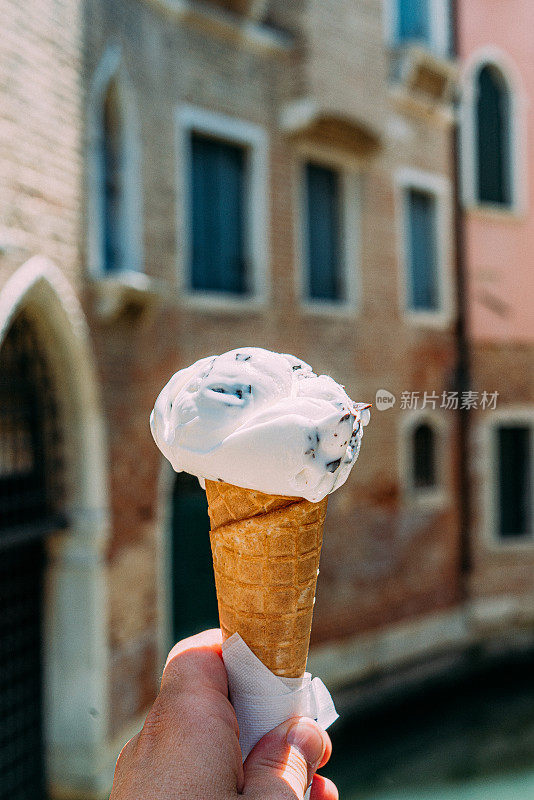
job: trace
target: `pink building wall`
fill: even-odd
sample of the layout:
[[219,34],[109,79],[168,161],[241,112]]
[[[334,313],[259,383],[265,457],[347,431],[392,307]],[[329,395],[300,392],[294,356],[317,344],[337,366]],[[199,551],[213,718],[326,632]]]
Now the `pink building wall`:
[[[534,138],[532,134],[534,123],[534,1],[523,0],[464,0],[459,5],[458,17],[459,39],[459,54],[462,70],[462,88],[464,103],[462,118],[469,114],[469,87],[480,56],[486,53],[501,69],[512,91],[513,149],[518,195],[518,201],[514,210],[495,210],[466,203],[466,252],[468,287],[469,326],[471,338],[478,341],[534,343]],[[464,136],[461,173],[464,183],[469,181],[469,169]]]

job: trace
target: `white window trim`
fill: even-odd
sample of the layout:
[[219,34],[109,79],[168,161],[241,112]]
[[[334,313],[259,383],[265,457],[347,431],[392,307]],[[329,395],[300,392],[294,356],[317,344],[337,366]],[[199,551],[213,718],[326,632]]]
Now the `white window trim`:
[[[462,98],[460,108],[460,139],[461,189],[462,201],[466,209],[504,217],[523,216],[527,208],[528,186],[528,171],[525,167],[526,163],[527,122],[526,117],[527,98],[523,89],[519,71],[506,54],[494,47],[484,47],[474,52],[465,65],[462,80]],[[478,198],[477,173],[478,152],[476,130],[477,77],[481,69],[486,65],[493,66],[500,72],[507,86],[510,98],[509,131],[511,202],[509,206],[499,204],[479,203]]]
[[[105,52],[95,72],[89,89],[87,111],[87,181],[88,197],[87,264],[90,275],[96,279],[105,279],[111,275],[115,280],[119,276],[143,271],[143,212],[142,208],[140,128],[134,93],[125,69],[120,48],[113,44]],[[102,223],[103,185],[104,179],[102,161],[103,115],[102,110],[106,91],[111,79],[116,81],[123,125],[122,130],[123,140],[121,165],[123,200],[121,207],[121,236],[123,244],[122,252],[123,262],[120,269],[110,273],[106,272],[104,260],[105,256],[104,229]]]
[[[399,433],[400,445],[398,449],[399,457],[399,482],[404,502],[409,505],[430,510],[443,508],[450,501],[450,494],[448,480],[451,448],[449,439],[450,435],[449,427],[443,414],[430,408],[401,412]],[[414,459],[413,436],[415,429],[422,424],[429,425],[433,430],[435,438],[435,456],[436,482],[434,487],[425,488],[415,486],[412,479],[414,472]]]
[[[355,159],[338,154],[329,153],[323,149],[302,146],[298,149],[294,172],[294,207],[296,211],[295,238],[296,267],[295,272],[295,290],[301,310],[309,313],[328,316],[351,317],[359,312],[361,288],[361,228],[362,206],[360,168]],[[308,257],[307,205],[305,171],[306,165],[310,162],[336,170],[339,174],[341,181],[341,207],[342,221],[341,242],[342,246],[341,265],[344,293],[344,297],[337,301],[314,299],[307,296],[309,262]]]
[[[268,138],[266,132],[259,126],[242,120],[196,107],[185,105],[177,108],[175,114],[176,130],[177,188],[177,279],[180,303],[195,308],[241,312],[247,309],[253,310],[264,306],[268,300],[269,249],[268,234],[268,209],[269,197],[268,174]],[[231,143],[244,146],[248,149],[246,214],[245,229],[246,239],[245,244],[247,261],[251,270],[249,278],[252,291],[248,294],[232,294],[191,289],[190,283],[191,253],[191,183],[190,179],[191,157],[191,135],[193,131],[215,136]]]
[[[490,550],[507,551],[525,550],[534,551],[534,517],[531,522],[532,526],[530,536],[510,539],[500,538],[498,531],[498,476],[497,429],[502,426],[526,425],[530,428],[531,446],[531,454],[534,454],[534,406],[512,406],[489,413],[482,420],[477,430],[478,440],[475,450],[474,470],[478,479],[482,513],[480,517],[479,537]],[[533,483],[531,501],[534,505],[534,483]],[[530,467],[534,470],[534,462]]]
[[[450,58],[451,41],[452,37],[451,22],[450,0],[430,0],[430,42],[429,47],[432,54],[446,58]],[[400,42],[397,37],[398,21],[398,6],[399,0],[386,0],[384,7],[384,27],[386,43],[393,49],[402,47],[409,43]],[[425,42],[414,42],[425,47]]]
[[[406,322],[419,326],[439,328],[448,327],[453,320],[454,310],[452,266],[453,253],[450,233],[453,223],[451,182],[447,177],[410,168],[401,168],[394,175],[395,188],[396,228],[399,269],[399,295],[401,312]],[[436,311],[410,309],[408,305],[409,272],[408,268],[409,232],[406,217],[405,195],[410,188],[430,193],[436,197],[437,280],[439,305]]]

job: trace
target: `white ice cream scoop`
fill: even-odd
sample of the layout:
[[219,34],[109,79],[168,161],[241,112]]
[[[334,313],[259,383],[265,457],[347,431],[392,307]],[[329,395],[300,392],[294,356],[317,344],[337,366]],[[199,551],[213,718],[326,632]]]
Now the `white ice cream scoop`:
[[328,376],[315,374],[309,365],[293,356],[249,347],[202,359],[175,374],[160,393],[150,419],[152,433],[158,446],[177,471],[186,471],[202,479],[217,480],[270,494],[298,496],[317,502],[345,483],[359,452],[363,430],[369,419],[369,405],[352,401],[341,386]]

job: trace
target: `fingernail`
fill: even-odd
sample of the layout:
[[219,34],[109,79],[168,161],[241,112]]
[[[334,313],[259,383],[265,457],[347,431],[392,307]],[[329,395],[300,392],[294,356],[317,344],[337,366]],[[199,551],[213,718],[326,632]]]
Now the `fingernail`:
[[310,720],[302,719],[290,727],[286,736],[287,743],[292,746],[297,748],[311,767],[315,768],[322,758],[325,748],[324,740],[316,724]]

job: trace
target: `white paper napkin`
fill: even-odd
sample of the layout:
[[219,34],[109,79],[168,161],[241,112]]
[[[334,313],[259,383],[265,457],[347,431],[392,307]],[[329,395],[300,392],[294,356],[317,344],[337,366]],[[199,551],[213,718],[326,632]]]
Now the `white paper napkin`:
[[333,701],[326,687],[319,678],[312,678],[310,673],[306,673],[302,678],[281,678],[273,674],[254,654],[239,635],[236,633],[223,643],[222,651],[229,682],[230,698],[235,710],[240,730],[240,744],[244,760],[257,742],[268,732],[281,723],[294,716],[306,716],[315,719],[324,730],[338,718]]

